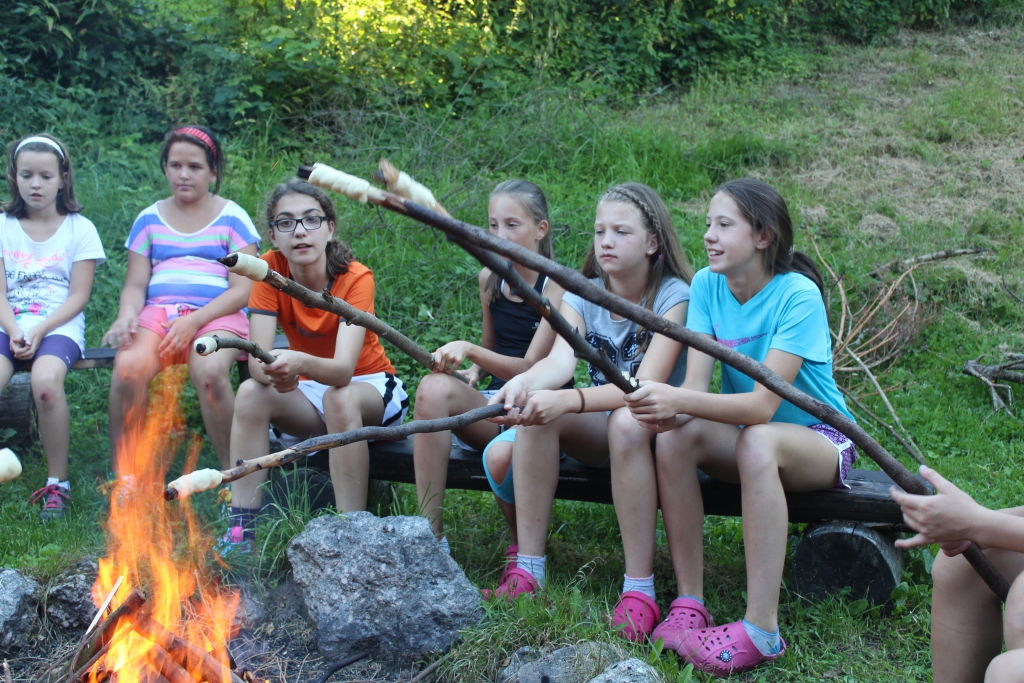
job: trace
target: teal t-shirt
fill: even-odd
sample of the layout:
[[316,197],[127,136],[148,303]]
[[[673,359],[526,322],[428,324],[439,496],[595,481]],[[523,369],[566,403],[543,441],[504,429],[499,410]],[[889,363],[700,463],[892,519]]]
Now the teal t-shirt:
[[[798,389],[831,406],[853,420],[833,377],[831,343],[825,307],[819,290],[811,280],[798,273],[777,274],[761,291],[741,306],[727,286],[726,277],[704,268],[692,280],[686,326],[696,332],[713,335],[718,342],[760,362],[764,361],[770,349],[778,349],[805,359],[792,385]],[[771,421],[811,426],[822,421],[783,399]],[[722,378],[722,393],[741,393],[753,391],[755,380],[723,363]]]

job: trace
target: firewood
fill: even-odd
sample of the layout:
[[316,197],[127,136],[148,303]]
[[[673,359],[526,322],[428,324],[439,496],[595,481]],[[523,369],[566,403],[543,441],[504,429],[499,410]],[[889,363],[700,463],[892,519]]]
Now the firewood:
[[153,669],[158,672],[170,683],[196,683],[186,670],[179,665],[167,652],[163,647],[158,644],[154,643],[146,653],[146,661]]
[[172,633],[150,617],[145,617],[135,624],[135,631],[163,648],[171,659],[187,671],[199,671],[201,675],[200,683],[204,681],[210,683],[241,683],[241,679],[233,675],[227,662],[218,662],[215,657]]
[[207,356],[221,349],[236,349],[244,351],[266,364],[271,364],[275,362],[276,358],[254,342],[237,338],[221,338],[214,335],[210,337],[205,337],[195,340],[194,345],[196,352],[203,356]]

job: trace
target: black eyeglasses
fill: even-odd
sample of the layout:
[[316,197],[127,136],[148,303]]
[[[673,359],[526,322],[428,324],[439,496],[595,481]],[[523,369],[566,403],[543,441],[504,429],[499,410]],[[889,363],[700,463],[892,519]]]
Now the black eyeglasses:
[[318,229],[327,218],[324,216],[310,215],[298,219],[284,218],[274,221],[268,222],[271,227],[284,233],[289,233],[294,231],[297,225],[301,224],[305,230],[310,231]]

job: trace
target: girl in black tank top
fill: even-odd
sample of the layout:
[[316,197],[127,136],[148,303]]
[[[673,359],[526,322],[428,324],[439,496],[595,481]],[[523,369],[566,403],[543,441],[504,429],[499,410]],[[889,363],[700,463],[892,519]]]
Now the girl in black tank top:
[[[488,397],[508,379],[528,370],[537,361],[548,355],[556,335],[547,322],[524,302],[510,299],[504,284],[498,276],[484,268],[478,278],[483,319],[481,343],[454,341],[435,350],[433,373],[423,377],[417,390],[414,414],[415,419],[434,419],[452,416],[486,405]],[[553,259],[546,200],[540,188],[525,181],[513,180],[501,183],[491,194],[488,207],[490,233]],[[442,519],[447,469],[452,441],[450,432],[414,435],[414,457],[418,498],[422,512],[431,522],[435,534],[447,548]],[[455,432],[463,448],[481,451],[500,433],[500,425],[483,420]],[[557,308],[565,291],[560,286],[535,272],[514,265],[518,272]],[[511,444],[501,443],[491,449],[500,461],[491,467],[492,472],[503,477],[511,460]],[[512,543],[506,555],[514,561],[517,542],[514,506],[496,499],[510,525]],[[466,362],[471,362],[470,368],[459,371],[470,379],[470,387],[449,376]],[[491,376],[487,389],[479,392],[475,387],[487,375]]]

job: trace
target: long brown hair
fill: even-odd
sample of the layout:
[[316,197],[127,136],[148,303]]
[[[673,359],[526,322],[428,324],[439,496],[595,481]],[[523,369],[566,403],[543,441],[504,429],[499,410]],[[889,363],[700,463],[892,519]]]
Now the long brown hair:
[[[549,259],[554,260],[553,248],[547,200],[541,188],[535,184],[528,181],[517,179],[510,179],[500,183],[491,193],[489,199],[502,195],[506,195],[514,199],[526,212],[534,223],[538,224],[544,221],[549,221],[549,229],[538,245],[538,253]],[[501,286],[501,277],[493,271],[488,277],[485,287],[488,302],[494,302],[500,294]]]
[[19,139],[8,146],[6,177],[11,197],[9,201],[2,209],[5,213],[15,218],[25,218],[28,213],[28,207],[17,188],[17,156],[22,152],[47,152],[53,154],[57,159],[63,186],[58,192],[56,200],[56,211],[62,215],[81,212],[82,208],[75,196],[73,188],[74,181],[72,164],[69,153],[65,145],[53,136],[44,133],[28,137],[43,137],[55,143],[62,151],[63,157],[59,156],[54,148],[43,142],[29,142],[18,151],[18,147],[27,137]]
[[[648,257],[649,268],[647,281],[640,304],[652,311],[664,277],[675,277],[689,284],[695,272],[681,247],[669,210],[656,191],[643,183],[629,182],[612,187],[602,195],[598,204],[608,201],[626,203],[635,208],[647,232],[658,237],[658,249]],[[605,287],[609,287],[608,274],[599,266],[593,239],[583,265],[582,274],[588,278],[600,277]],[[646,350],[650,336],[645,328],[640,327],[637,332],[637,338],[641,345],[641,350]]]
[[[269,232],[273,230],[272,223],[275,218],[277,205],[282,197],[293,194],[302,194],[310,197],[317,201],[328,221],[337,225],[337,215],[330,197],[322,190],[304,181],[293,178],[285,183],[281,183],[274,187],[266,203],[265,212]],[[349,264],[356,259],[350,247],[335,237],[327,243],[325,251],[327,259],[327,273],[332,280],[347,272]]]
[[742,215],[750,224],[754,232],[765,231],[770,240],[763,256],[764,267],[770,274],[796,272],[809,278],[824,295],[824,283],[819,269],[811,258],[793,248],[794,240],[792,223],[787,204],[778,191],[762,181],[749,178],[743,178],[729,181],[718,187],[716,193],[724,193],[734,200]]

